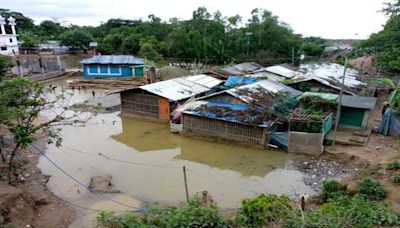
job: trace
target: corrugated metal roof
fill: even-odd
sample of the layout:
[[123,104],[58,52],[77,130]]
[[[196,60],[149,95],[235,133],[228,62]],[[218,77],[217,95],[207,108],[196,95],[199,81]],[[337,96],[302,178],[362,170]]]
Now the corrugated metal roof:
[[286,68],[279,65],[275,65],[277,66],[272,66],[264,68],[254,71],[253,72],[253,73],[266,72],[272,73],[286,78],[291,78],[295,76],[296,76],[297,72]]
[[[331,81],[333,81],[337,84],[341,84],[343,77],[344,66],[338,64],[330,63],[326,63],[322,64],[302,64],[300,67],[302,71],[305,71],[305,74],[301,76],[306,78],[313,77],[319,78],[324,80],[331,84]],[[358,76],[358,71],[354,70],[355,69],[347,68],[345,78],[344,85],[350,88],[354,88],[356,87],[365,85],[366,84],[356,79],[357,74]]]
[[[341,89],[340,87],[332,84],[328,81],[322,78],[319,78],[315,76],[310,76],[312,75],[308,76],[306,77],[308,78],[297,78],[299,79],[294,82],[290,83],[287,84],[291,85],[303,82],[310,81],[314,80],[315,81],[332,88],[338,91],[342,90]],[[343,87],[343,91],[348,94],[354,95],[356,94],[350,91],[345,87],[344,89]]]
[[[222,103],[203,101],[195,101],[187,104],[183,110],[183,113],[199,116],[207,117],[208,118],[221,120],[229,122],[239,123],[246,124],[246,123],[240,121],[235,115],[231,115],[228,111],[224,113],[224,116],[218,115],[212,112],[204,112],[202,113],[196,109],[203,105],[205,105],[209,107],[219,107],[228,108],[234,111],[241,111],[251,108],[247,105],[245,105],[226,103]],[[263,127],[268,127],[272,125],[273,123],[272,121],[268,121],[258,125],[256,126]]]
[[90,58],[85,59],[80,62],[82,64],[118,64],[137,65],[144,65],[144,61],[143,60],[130,55],[97,55],[99,56],[94,56]]
[[222,71],[226,72],[232,75],[240,75],[246,73],[252,72],[261,68],[262,67],[258,64],[254,62],[245,62],[243,63],[232,65],[222,68]]
[[252,84],[240,86],[232,89],[227,90],[226,92],[246,102],[250,102],[253,100],[249,97],[246,97],[242,95],[238,92],[242,89],[247,89],[256,91],[257,88],[261,88],[272,93],[283,92],[289,93],[291,95],[295,96],[299,96],[303,93],[302,92],[294,89],[283,84],[270,80],[262,80]]
[[310,96],[323,98],[323,99],[327,100],[336,101],[338,99],[338,95],[336,94],[327,93],[317,92],[306,92],[302,94],[298,99],[300,99],[304,97]]
[[355,96],[353,96],[343,95],[342,100],[342,106],[349,107],[365,109],[374,109],[376,104],[377,98],[373,97]]
[[185,77],[185,79],[207,87],[210,88],[214,87],[222,83],[222,81],[213,77],[204,74],[200,74],[200,75],[189,76]]
[[213,87],[223,82],[222,81],[206,75],[198,75],[194,76],[190,76],[178,78],[170,79],[171,80],[162,81],[138,87],[149,92],[168,99],[173,101],[177,101],[189,98],[196,95],[209,91]]

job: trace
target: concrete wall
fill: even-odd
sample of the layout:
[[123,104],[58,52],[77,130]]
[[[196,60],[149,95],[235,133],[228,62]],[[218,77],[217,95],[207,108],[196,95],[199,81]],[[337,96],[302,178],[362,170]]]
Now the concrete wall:
[[288,151],[290,153],[297,153],[310,155],[314,156],[318,156],[322,154],[324,149],[323,142],[324,138],[322,133],[315,133],[295,132],[291,131],[290,133],[289,131],[289,137],[288,142],[289,140]]

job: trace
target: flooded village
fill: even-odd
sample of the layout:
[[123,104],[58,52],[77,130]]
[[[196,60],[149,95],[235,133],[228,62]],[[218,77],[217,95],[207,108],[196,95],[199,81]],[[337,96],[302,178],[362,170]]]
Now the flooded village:
[[[400,226],[400,144],[398,79],[383,77],[382,69],[366,63],[369,56],[358,57],[351,54],[360,48],[351,41],[326,42],[322,54],[306,59],[306,51],[293,53],[287,58],[232,58],[230,62],[203,58],[183,59],[151,56],[150,52],[125,53],[120,51],[103,54],[104,47],[93,40],[85,47],[67,46],[55,41],[44,41],[33,49],[16,40],[28,34],[17,35],[18,23],[12,16],[4,18],[0,16],[0,55],[0,101],[1,150],[0,175],[0,226],[11,227],[289,227],[353,227]],[[250,45],[241,48],[249,56]],[[350,213],[352,206],[358,212],[354,215]],[[382,198],[372,200],[368,198],[376,195]]]

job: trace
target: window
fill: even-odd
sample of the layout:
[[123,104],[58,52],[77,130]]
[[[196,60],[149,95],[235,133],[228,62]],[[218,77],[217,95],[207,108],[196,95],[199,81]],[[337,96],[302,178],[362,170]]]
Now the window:
[[1,51],[6,51],[7,49],[7,47],[3,46],[1,47]]
[[11,44],[12,42],[13,44],[13,39],[11,38],[9,38]]

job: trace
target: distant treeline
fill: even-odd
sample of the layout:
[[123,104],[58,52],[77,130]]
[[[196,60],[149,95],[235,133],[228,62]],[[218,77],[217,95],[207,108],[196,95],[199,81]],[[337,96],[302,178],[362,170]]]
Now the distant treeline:
[[58,20],[44,20],[37,26],[33,24],[33,20],[19,13],[4,9],[0,9],[0,14],[7,16],[12,14],[17,20],[22,46],[29,47],[35,47],[41,42],[48,40],[59,40],[65,45],[78,49],[88,49],[89,42],[94,41],[98,42],[98,51],[103,54],[130,54],[149,57],[149,59],[170,58],[192,61],[197,60],[205,60],[216,63],[251,60],[264,64],[271,64],[292,61],[292,55],[297,60],[300,55],[304,53],[310,56],[320,56],[324,49],[323,40],[318,38],[304,39],[299,34],[295,34],[288,24],[282,22],[268,10],[260,9],[251,10],[251,18],[247,21],[243,21],[240,15],[228,17],[222,15],[219,11],[210,14],[205,7],[200,7],[193,12],[192,20],[180,20],[172,17],[169,21],[163,21],[155,15],[149,15],[147,20],[110,19],[99,26],[81,26],[71,25],[65,26],[63,22]]

